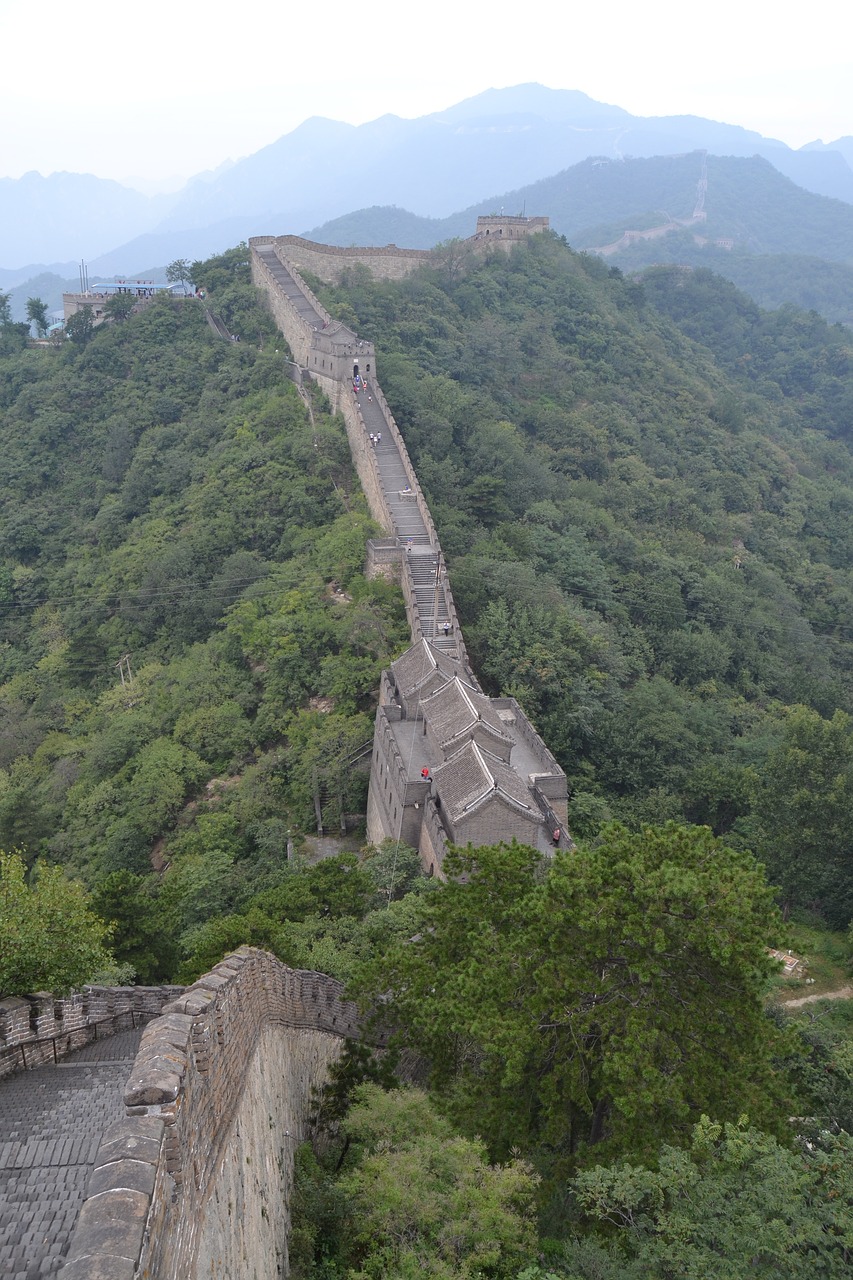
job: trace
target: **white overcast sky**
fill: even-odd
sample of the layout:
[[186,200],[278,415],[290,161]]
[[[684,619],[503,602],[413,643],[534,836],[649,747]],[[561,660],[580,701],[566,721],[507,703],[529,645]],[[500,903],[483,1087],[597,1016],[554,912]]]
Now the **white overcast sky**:
[[748,127],[794,146],[853,134],[852,9],[844,0],[817,0],[796,8],[760,0],[722,0],[699,6],[676,0],[575,6],[571,0],[543,0],[514,8],[524,15],[513,28],[502,17],[505,0],[435,0],[420,6],[401,0],[373,0],[368,4],[255,0],[251,5],[195,0],[151,0],[135,5],[110,0],[0,0],[0,177],[67,170],[123,180],[182,178],[256,151],[315,114],[359,124],[389,112],[408,118],[436,111],[486,89],[536,81],[552,88],[576,89],[640,115],[693,114]]

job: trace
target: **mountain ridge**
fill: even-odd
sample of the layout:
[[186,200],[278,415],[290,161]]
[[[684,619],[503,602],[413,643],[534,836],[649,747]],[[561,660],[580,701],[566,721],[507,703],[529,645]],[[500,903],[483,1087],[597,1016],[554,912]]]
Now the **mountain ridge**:
[[[747,129],[694,116],[638,117],[612,104],[600,103],[577,90],[557,90],[532,84],[487,90],[440,111],[411,120],[387,114],[358,127],[316,115],[248,157],[192,178],[180,192],[150,198],[110,180],[75,175],[38,177],[38,214],[21,202],[29,189],[23,179],[1,179],[0,188],[7,195],[0,207],[0,251],[6,271],[28,262],[39,268],[66,260],[120,258],[115,270],[132,274],[153,261],[136,241],[152,234],[166,247],[163,262],[178,256],[201,257],[234,241],[215,237],[213,228],[230,223],[232,236],[319,225],[356,209],[378,204],[403,206],[424,217],[446,217],[483,199],[483,192],[513,190],[559,172],[593,155],[646,157],[663,152],[687,152],[700,148],[719,154],[764,154],[780,171],[809,190],[853,202],[853,139],[839,139],[840,145],[813,143],[798,151]],[[76,205],[63,192],[70,178],[88,189]]]

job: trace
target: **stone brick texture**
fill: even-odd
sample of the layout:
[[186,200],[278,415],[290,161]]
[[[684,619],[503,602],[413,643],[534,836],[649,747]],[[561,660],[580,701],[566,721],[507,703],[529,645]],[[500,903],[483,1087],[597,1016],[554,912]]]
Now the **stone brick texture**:
[[164,1006],[162,1015],[147,1025],[124,1092],[125,1118],[112,1125],[103,1138],[63,1274],[63,1280],[94,1276],[117,1280],[126,1275],[145,1280],[195,1280],[196,1276],[268,1280],[287,1274],[289,1195],[295,1147],[309,1135],[310,1092],[325,1081],[330,1063],[340,1055],[346,1038],[360,1035],[357,1007],[343,999],[341,984],[323,974],[290,969],[266,952],[244,946]]

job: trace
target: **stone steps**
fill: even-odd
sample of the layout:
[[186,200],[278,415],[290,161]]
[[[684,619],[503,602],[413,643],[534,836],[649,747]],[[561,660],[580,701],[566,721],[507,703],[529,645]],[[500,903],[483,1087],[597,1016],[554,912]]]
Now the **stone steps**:
[[142,1033],[137,1030],[94,1042],[55,1065],[44,1066],[6,1078],[0,1085],[0,1276],[13,1280],[24,1280],[56,1274],[62,1265],[104,1130],[110,1123],[124,1115],[123,1092]]

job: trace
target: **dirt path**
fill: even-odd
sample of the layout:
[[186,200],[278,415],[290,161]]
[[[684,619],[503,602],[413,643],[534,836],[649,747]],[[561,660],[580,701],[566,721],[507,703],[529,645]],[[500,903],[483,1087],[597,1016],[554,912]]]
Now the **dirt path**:
[[798,1007],[822,1000],[853,999],[853,986],[847,985],[829,992],[817,993],[782,1002],[784,1008]]

